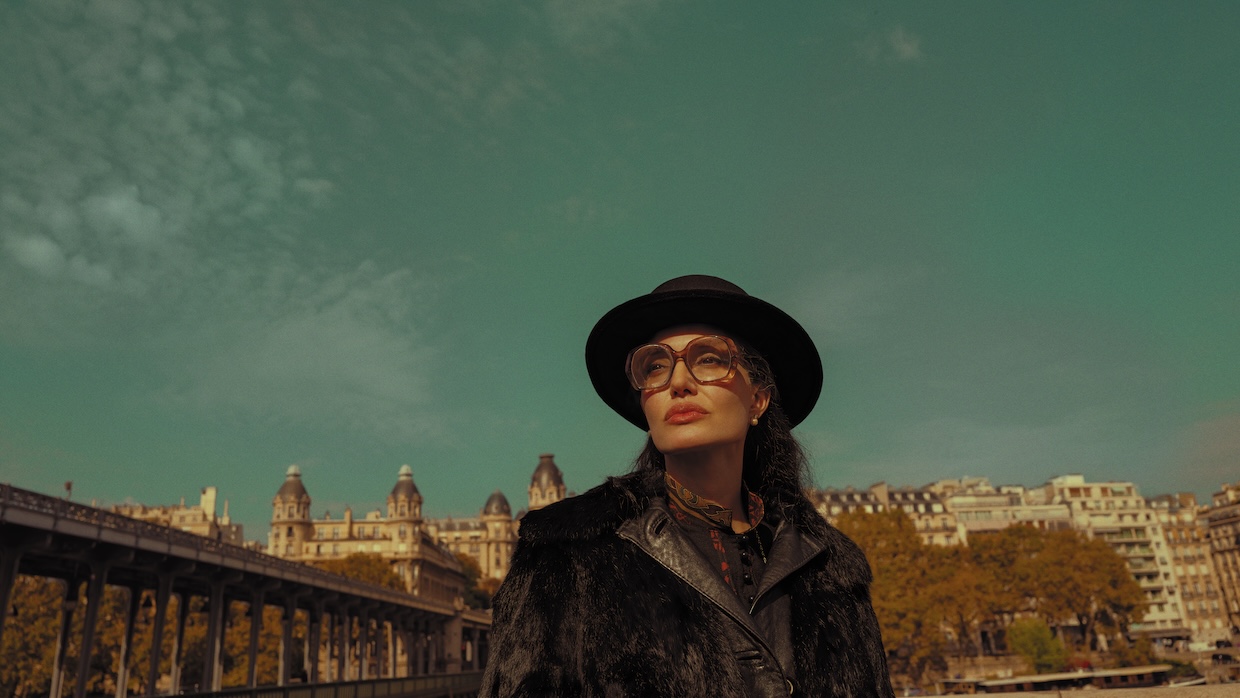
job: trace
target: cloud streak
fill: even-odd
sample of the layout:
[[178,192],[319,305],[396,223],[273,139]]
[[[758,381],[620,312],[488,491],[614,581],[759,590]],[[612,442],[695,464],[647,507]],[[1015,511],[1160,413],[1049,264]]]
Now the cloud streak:
[[870,34],[856,43],[857,51],[870,63],[910,63],[922,61],[924,57],[921,37],[901,26],[895,26],[883,32]]

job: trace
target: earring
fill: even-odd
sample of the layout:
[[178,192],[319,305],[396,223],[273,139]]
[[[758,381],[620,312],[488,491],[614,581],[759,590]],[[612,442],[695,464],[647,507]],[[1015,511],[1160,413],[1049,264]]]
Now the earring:
[[757,416],[753,416],[750,421],[751,425],[753,426],[757,426],[759,421],[759,417]]

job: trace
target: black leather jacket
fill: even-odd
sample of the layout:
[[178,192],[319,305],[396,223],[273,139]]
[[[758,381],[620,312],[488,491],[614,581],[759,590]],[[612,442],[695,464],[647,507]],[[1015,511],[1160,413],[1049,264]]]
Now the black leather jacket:
[[734,623],[728,625],[728,641],[745,678],[749,696],[790,696],[795,686],[795,662],[792,649],[790,628],[791,610],[788,595],[779,583],[825,550],[823,543],[783,521],[778,521],[774,538],[753,604],[748,608],[703,557],[673,520],[663,498],[652,498],[648,507],[641,516],[624,522],[617,530],[618,536],[631,542],[665,568],[706,598]]
[[753,605],[747,609],[672,519],[663,498],[662,472],[617,477],[585,494],[528,514],[522,519],[519,540],[508,576],[495,597],[493,629],[481,696],[788,696],[871,696],[889,698],[892,694],[878,626],[868,597],[869,569],[860,549],[821,518],[799,492],[789,498],[759,491],[776,523],[776,533]]

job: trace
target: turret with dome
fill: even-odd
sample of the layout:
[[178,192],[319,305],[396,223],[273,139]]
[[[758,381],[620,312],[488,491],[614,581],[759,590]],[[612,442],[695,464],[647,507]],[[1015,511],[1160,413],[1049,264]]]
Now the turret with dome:
[[272,533],[269,542],[269,549],[272,554],[294,555],[299,554],[305,542],[315,535],[310,516],[311,499],[301,479],[300,468],[294,464],[287,467],[285,480],[273,499]]
[[388,518],[420,522],[422,518],[422,508],[423,498],[413,481],[412,468],[406,463],[398,470],[398,479],[387,499]]
[[554,454],[545,453],[540,455],[539,462],[532,475],[529,490],[529,510],[536,510],[564,499],[566,491],[562,473],[554,461]]

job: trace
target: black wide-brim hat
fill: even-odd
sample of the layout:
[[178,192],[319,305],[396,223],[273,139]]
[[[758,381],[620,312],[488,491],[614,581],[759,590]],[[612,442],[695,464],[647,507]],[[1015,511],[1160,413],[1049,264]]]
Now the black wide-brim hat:
[[717,277],[702,275],[677,277],[662,284],[649,293],[616,306],[597,322],[588,338],[585,353],[587,367],[595,390],[608,406],[639,428],[648,429],[647,421],[625,372],[626,355],[636,346],[649,342],[657,332],[677,325],[696,324],[710,325],[743,342],[763,356],[771,366],[783,409],[793,427],[803,421],[812,410],[820,394],[823,381],[822,363],[814,342],[799,323],[774,305],[749,295],[737,285]]

